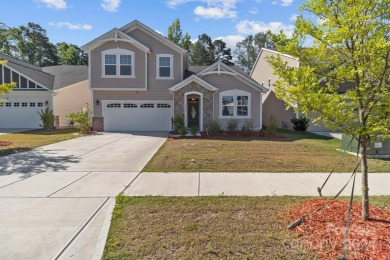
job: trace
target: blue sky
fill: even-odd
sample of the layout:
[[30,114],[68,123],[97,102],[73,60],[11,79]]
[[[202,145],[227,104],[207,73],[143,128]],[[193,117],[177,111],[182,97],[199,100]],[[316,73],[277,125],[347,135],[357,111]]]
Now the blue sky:
[[269,29],[275,32],[283,29],[288,33],[292,31],[295,14],[299,14],[299,6],[303,4],[303,0],[11,0],[3,3],[0,21],[12,27],[26,24],[31,21],[39,24],[46,30],[51,42],[55,43],[64,41],[81,46],[115,27],[118,28],[136,19],[166,36],[168,27],[175,18],[179,18],[183,32],[188,32],[193,40],[200,34],[205,33],[210,35],[212,39],[221,38],[227,43],[229,47],[234,47],[236,42],[243,39],[246,35],[255,33]]

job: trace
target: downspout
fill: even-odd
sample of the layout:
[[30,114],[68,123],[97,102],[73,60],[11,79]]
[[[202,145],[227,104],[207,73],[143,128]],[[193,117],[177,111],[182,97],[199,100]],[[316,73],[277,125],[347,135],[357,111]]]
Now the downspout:
[[175,115],[175,103],[174,99],[175,101],[174,96],[174,92],[170,91],[169,91],[171,95],[172,93],[173,107],[173,114],[171,126],[171,130],[175,130],[173,128],[173,119]]
[[260,93],[260,132],[262,129],[262,115],[263,111],[262,98],[263,93]]

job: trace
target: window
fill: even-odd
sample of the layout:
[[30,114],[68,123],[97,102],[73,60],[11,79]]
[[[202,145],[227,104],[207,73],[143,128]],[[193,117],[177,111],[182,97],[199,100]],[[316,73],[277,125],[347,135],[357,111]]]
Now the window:
[[171,107],[170,104],[157,104],[157,108],[170,108]]
[[249,118],[251,117],[250,110],[250,106],[251,94],[247,92],[238,90],[230,90],[232,91],[227,91],[220,93],[220,106],[221,110],[220,113],[220,117]]
[[111,49],[102,52],[102,77],[120,77],[133,78],[135,77],[134,72],[134,52],[129,50],[121,49]]
[[43,103],[42,102],[38,102],[37,105],[39,107],[43,107]]
[[137,108],[137,105],[136,104],[124,103],[123,107],[126,108]]
[[173,55],[167,54],[161,54],[157,55],[157,79],[173,79]]
[[121,104],[119,103],[110,103],[112,104],[107,104],[107,108],[120,108],[121,106]]
[[31,101],[30,106],[31,107],[35,107],[35,103],[32,103]]
[[6,105],[6,107],[11,107],[11,103],[9,102],[7,102]]
[[19,107],[19,102],[14,102],[14,107]]
[[22,102],[22,107],[27,107],[27,102]]
[[143,104],[139,107],[144,108],[154,108],[154,104]]

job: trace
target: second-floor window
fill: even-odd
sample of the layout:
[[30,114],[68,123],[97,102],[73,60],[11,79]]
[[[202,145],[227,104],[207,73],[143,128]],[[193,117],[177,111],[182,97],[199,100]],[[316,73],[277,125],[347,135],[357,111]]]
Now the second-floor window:
[[102,52],[102,77],[124,77],[133,78],[135,77],[134,72],[134,52],[128,50],[122,49],[110,49]]
[[167,54],[158,54],[157,57],[157,79],[173,79],[173,55]]

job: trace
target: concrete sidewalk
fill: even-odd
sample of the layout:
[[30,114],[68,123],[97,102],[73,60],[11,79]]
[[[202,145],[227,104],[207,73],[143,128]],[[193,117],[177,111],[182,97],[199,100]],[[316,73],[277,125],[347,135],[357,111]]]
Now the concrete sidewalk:
[[[221,173],[201,172],[179,173],[159,173],[145,172],[138,175],[124,192],[125,195],[134,196],[212,196],[220,195],[235,196],[282,196],[286,195],[295,196],[318,196],[317,187],[321,187],[329,173]],[[369,179],[370,195],[390,195],[390,173],[369,173]],[[352,173],[334,173],[327,183],[322,192],[323,196],[332,196],[336,195],[349,179]],[[361,195],[361,175],[359,172],[356,177],[355,195]],[[340,196],[349,196],[351,191],[352,181],[351,181]]]

